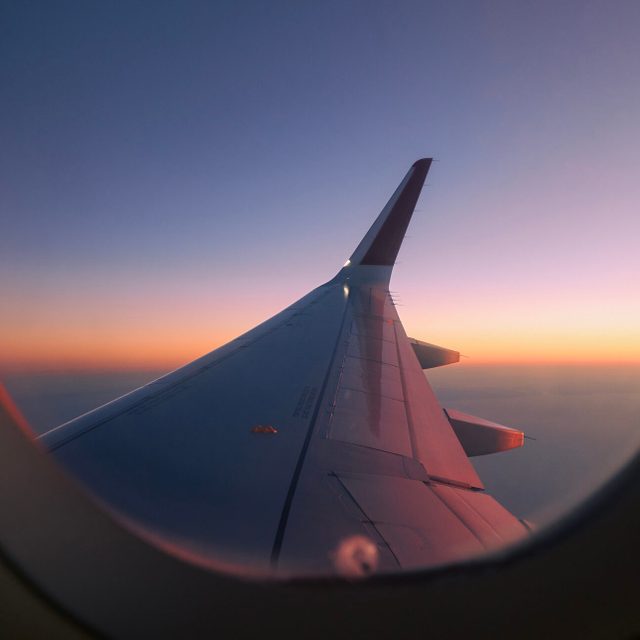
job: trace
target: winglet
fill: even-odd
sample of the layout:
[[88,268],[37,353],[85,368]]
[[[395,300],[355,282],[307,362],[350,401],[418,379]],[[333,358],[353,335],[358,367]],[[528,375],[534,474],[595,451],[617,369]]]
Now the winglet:
[[355,250],[350,259],[348,265],[366,265],[393,266],[396,259],[431,164],[432,158],[423,158],[414,163],[374,223]]

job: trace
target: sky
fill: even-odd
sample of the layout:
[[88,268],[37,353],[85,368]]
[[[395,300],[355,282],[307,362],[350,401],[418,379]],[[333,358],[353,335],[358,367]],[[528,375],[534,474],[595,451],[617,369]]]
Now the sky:
[[337,273],[416,158],[436,158],[393,274],[392,287],[408,335],[461,351],[472,362],[640,362],[640,219],[640,2],[577,2],[132,2],[128,3],[32,2],[1,3],[0,25],[0,371],[173,368],[215,348],[272,315]]

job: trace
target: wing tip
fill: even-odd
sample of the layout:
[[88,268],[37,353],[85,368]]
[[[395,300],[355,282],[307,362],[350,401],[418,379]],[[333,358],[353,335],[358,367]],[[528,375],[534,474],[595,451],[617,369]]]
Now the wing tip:
[[403,180],[368,233],[352,255],[351,261],[357,264],[368,265],[393,266],[404,238],[405,233],[410,221],[432,162],[432,158],[420,158],[414,162]]
[[433,160],[433,158],[429,157],[424,157],[426,158],[421,158],[417,160],[413,163],[412,168],[421,168],[428,169],[430,166]]

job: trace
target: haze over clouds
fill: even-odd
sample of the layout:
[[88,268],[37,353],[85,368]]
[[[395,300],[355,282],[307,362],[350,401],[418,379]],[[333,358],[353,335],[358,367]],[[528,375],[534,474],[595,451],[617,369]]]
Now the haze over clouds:
[[430,154],[437,158],[405,243],[393,281],[408,334],[463,351],[475,362],[578,361],[639,362],[640,186],[640,84],[638,80],[640,6],[637,2],[435,3],[413,2],[233,3],[133,3],[120,8],[84,3],[14,3],[3,7],[0,22],[0,134],[1,214],[0,255],[0,366],[3,370],[172,368],[214,348],[271,315],[337,272],[414,159]]
[[[514,513],[537,524],[545,523],[574,506],[597,488],[634,454],[640,444],[638,426],[640,414],[640,366],[497,365],[471,366],[463,363],[428,371],[427,376],[443,406],[460,410],[524,430],[528,438],[521,449],[471,459],[489,492]],[[163,371],[123,371],[115,373],[82,373],[14,374],[6,376],[6,385],[35,431],[41,433],[115,398],[158,377]]]

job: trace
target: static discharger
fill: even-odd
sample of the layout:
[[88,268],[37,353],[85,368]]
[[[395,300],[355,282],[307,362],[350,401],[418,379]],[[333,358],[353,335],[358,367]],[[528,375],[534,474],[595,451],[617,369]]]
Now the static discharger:
[[278,430],[271,425],[256,425],[251,429],[251,433],[258,434],[277,434]]

